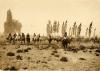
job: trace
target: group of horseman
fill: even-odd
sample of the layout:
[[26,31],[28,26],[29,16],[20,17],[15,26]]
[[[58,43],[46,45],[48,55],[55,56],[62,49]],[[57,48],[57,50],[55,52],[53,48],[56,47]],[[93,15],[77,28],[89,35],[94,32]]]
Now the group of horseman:
[[[8,42],[11,43],[15,44],[17,41],[21,43],[22,44],[26,44],[24,43],[30,44],[30,42],[31,38],[29,33],[28,33],[25,35],[24,33],[18,34],[15,33],[13,34],[10,33],[7,38]],[[65,48],[65,50],[70,42],[67,35],[67,33],[66,31],[63,37],[62,37],[60,41],[61,41],[64,48]],[[36,35],[35,32],[32,38],[32,41],[35,43],[37,40],[39,43],[40,39],[40,34]],[[53,39],[54,40],[50,35],[48,39],[47,39],[49,43],[50,46]],[[58,39],[57,40],[58,42]]]
[[20,34],[13,33],[15,34],[9,33],[9,34],[6,39],[7,39],[9,43],[11,43],[15,44],[17,40],[18,41],[21,43],[24,43],[24,45],[26,40],[28,44],[29,42],[30,44],[30,35],[28,34],[27,33],[26,37],[24,33]]
[[59,38],[55,39],[52,38],[50,34],[49,37],[49,39],[48,39],[50,46],[52,41],[52,40],[56,40],[57,42],[60,41],[62,42],[62,46],[63,46],[65,50],[68,46],[69,43],[70,45],[71,40],[72,39],[67,36],[67,32],[65,32],[62,38],[59,40]]

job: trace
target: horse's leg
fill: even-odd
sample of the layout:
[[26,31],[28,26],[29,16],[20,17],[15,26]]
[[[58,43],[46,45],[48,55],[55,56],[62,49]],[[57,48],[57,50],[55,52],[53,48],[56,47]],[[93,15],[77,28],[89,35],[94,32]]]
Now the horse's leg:
[[24,40],[24,45],[25,43],[25,38]]
[[10,44],[12,44],[12,39],[10,39]]
[[22,44],[22,38],[20,38],[20,44]]
[[15,44],[15,38],[13,38],[13,44]]

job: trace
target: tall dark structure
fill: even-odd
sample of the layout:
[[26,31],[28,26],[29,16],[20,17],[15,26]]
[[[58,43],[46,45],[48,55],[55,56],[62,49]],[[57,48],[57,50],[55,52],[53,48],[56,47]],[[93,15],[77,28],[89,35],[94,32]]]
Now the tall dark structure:
[[7,15],[6,22],[4,24],[4,34],[15,33],[20,33],[21,32],[22,24],[20,23],[16,20],[12,18],[12,13],[10,9],[7,11]]

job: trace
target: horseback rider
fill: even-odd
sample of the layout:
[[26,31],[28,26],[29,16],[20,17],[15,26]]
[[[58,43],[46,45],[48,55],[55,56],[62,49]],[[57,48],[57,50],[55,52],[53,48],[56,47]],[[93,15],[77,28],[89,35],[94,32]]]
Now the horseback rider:
[[10,44],[12,40],[12,36],[10,32],[7,38],[7,39],[9,42]]
[[50,34],[49,36],[49,40],[48,38],[49,44],[51,44],[52,39]]
[[27,44],[31,43],[30,42],[30,37],[29,32],[26,36]]
[[17,41],[20,42],[21,40],[21,36],[20,32],[17,36]]
[[66,49],[68,45],[68,39],[67,32],[65,32],[65,33],[62,40],[63,47]]
[[13,44],[17,43],[16,42],[16,38],[17,34],[15,32],[13,35],[12,41],[13,39]]
[[39,43],[40,39],[40,34],[38,34],[37,36],[37,40]]
[[23,32],[21,38],[21,44],[23,41],[25,45],[25,34]]
[[36,38],[36,34],[34,33],[32,40],[35,44]]

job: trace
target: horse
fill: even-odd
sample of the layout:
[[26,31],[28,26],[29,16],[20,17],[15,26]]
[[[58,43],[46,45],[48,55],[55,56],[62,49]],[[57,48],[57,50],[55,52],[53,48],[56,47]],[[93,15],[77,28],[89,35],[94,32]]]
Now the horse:
[[6,39],[10,44],[12,40],[12,34],[10,32],[8,36]]
[[37,43],[35,42],[40,42],[40,34],[38,34],[38,35],[34,37],[34,42]]
[[9,33],[8,37],[5,39],[7,39],[9,43],[11,43],[15,44],[16,42],[16,38],[17,34],[15,33],[13,34]]
[[31,43],[30,42],[30,35],[28,33],[26,36],[27,44]]
[[70,44],[71,40],[72,39],[67,38],[66,39],[62,39],[62,44],[65,49],[69,46],[67,45]]
[[22,33],[21,38],[21,44],[24,43],[25,45],[25,35],[26,34]]

